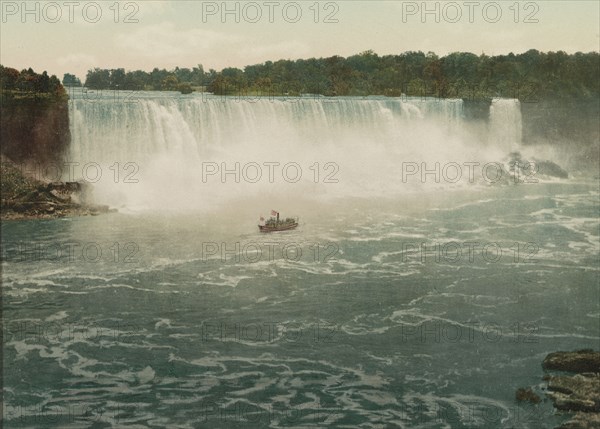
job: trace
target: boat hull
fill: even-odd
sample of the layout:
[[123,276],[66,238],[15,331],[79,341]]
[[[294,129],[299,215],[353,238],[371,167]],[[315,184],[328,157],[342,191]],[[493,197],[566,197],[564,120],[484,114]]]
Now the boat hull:
[[277,226],[258,225],[260,232],[266,233],[269,232],[274,232],[290,230],[294,229],[298,227],[298,223],[293,223],[295,224],[289,224]]

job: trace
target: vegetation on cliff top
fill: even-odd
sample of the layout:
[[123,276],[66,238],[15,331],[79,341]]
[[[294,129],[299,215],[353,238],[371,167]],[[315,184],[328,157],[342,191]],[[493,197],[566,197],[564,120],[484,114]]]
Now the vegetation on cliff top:
[[55,75],[49,76],[45,70],[40,75],[30,68],[19,71],[13,68],[7,67],[0,65],[0,98],[3,103],[9,102],[13,100],[34,100],[37,102],[44,101],[62,101],[67,99],[67,94],[59,79]]

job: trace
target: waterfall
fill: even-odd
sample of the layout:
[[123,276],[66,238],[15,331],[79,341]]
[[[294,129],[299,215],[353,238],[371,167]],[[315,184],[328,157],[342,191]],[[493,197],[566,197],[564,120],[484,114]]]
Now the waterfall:
[[506,152],[513,152],[519,149],[522,142],[522,121],[520,103],[518,99],[499,99],[493,101],[490,107],[489,120],[489,143],[501,149]]
[[[102,166],[102,180],[95,184],[97,200],[114,206],[140,209],[195,208],[241,197],[294,195],[322,197],[390,195],[410,188],[401,180],[401,167],[404,162],[426,163],[471,161],[480,155],[481,145],[468,133],[461,100],[371,97],[366,98],[348,97],[333,98],[317,97],[247,99],[199,94],[182,95],[173,93],[137,92],[125,97],[117,97],[115,92],[90,95],[82,92],[71,96],[71,124],[72,142],[69,159],[79,164],[94,163]],[[269,179],[269,168],[265,163],[279,163],[277,169],[292,163],[302,176],[296,181],[280,176]],[[125,174],[135,172],[136,183],[122,183]],[[493,124],[500,120],[496,107],[490,119]],[[509,105],[501,103],[502,111],[510,112]],[[263,168],[258,173],[255,163]],[[247,179],[258,175],[260,180]]]
[[252,100],[212,97],[167,97],[159,95],[135,100],[114,101],[110,97],[89,101],[83,98],[73,100],[71,127],[74,142],[71,154],[75,159],[113,160],[117,158],[137,159],[161,152],[199,158],[239,145],[261,152],[261,148],[272,150],[282,145],[322,146],[326,144],[344,145],[341,137],[360,137],[364,139],[395,144],[408,132],[416,132],[425,115],[428,119],[436,118],[441,127],[449,129],[461,125],[462,101],[375,99],[371,100],[351,99],[268,99]]

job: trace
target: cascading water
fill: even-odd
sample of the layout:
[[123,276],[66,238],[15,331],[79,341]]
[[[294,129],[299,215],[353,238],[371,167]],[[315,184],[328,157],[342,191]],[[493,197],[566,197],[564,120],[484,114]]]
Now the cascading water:
[[506,153],[518,150],[522,141],[522,121],[520,103],[518,99],[499,99],[493,101],[490,107],[489,120],[489,142],[499,148],[502,148]]
[[[508,137],[500,132],[500,122],[505,121],[515,125],[513,135],[520,133],[520,124],[511,115],[520,117],[519,106],[511,100],[495,104],[490,116],[490,139],[499,139],[500,144],[484,147],[467,132],[468,124],[463,117],[463,100],[368,98],[277,98],[245,99],[194,94],[186,96],[170,93],[140,93],[134,97],[116,99],[114,94],[96,95],[92,101],[84,92],[72,95],[71,127],[72,137],[70,160],[81,164],[96,163],[102,166],[103,178],[94,185],[97,202],[132,210],[201,209],[238,197],[295,195],[314,198],[383,196],[419,190],[421,183],[403,184],[402,168],[408,162],[432,168],[436,163],[499,160],[506,155]],[[136,183],[121,183],[127,172]]]

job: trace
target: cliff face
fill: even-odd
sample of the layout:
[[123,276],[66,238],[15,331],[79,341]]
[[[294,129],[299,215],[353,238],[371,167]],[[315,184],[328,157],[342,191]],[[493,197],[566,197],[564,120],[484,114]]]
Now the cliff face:
[[0,138],[2,142],[2,155],[17,163],[36,164],[44,165],[60,162],[70,143],[69,116],[68,101],[64,98],[29,97],[25,98],[17,98],[4,96],[0,102]]
[[84,183],[45,183],[37,179],[37,174],[31,175],[24,172],[55,165],[62,165],[63,158],[70,144],[69,113],[67,97],[62,95],[27,93],[19,93],[7,91],[1,94],[0,109],[0,138],[2,143],[0,155],[0,216],[2,220],[13,219],[44,218],[96,214],[108,211],[108,207],[89,204],[87,200],[89,189]]
[[600,138],[600,129],[598,120],[600,113],[600,102],[596,99],[563,99],[561,100],[541,100],[536,103],[521,103],[521,107],[523,122],[523,141],[525,145],[543,143],[558,147],[569,154],[571,167],[575,167],[579,169],[591,168],[595,170],[600,158],[600,147],[597,143]]
[[535,142],[540,140],[552,143],[560,143],[566,140],[584,146],[594,146],[600,137],[600,130],[598,126],[598,118],[600,114],[600,102],[596,99],[564,99],[566,100],[541,101],[533,103],[521,103],[521,109],[523,117],[523,137],[525,142]]

